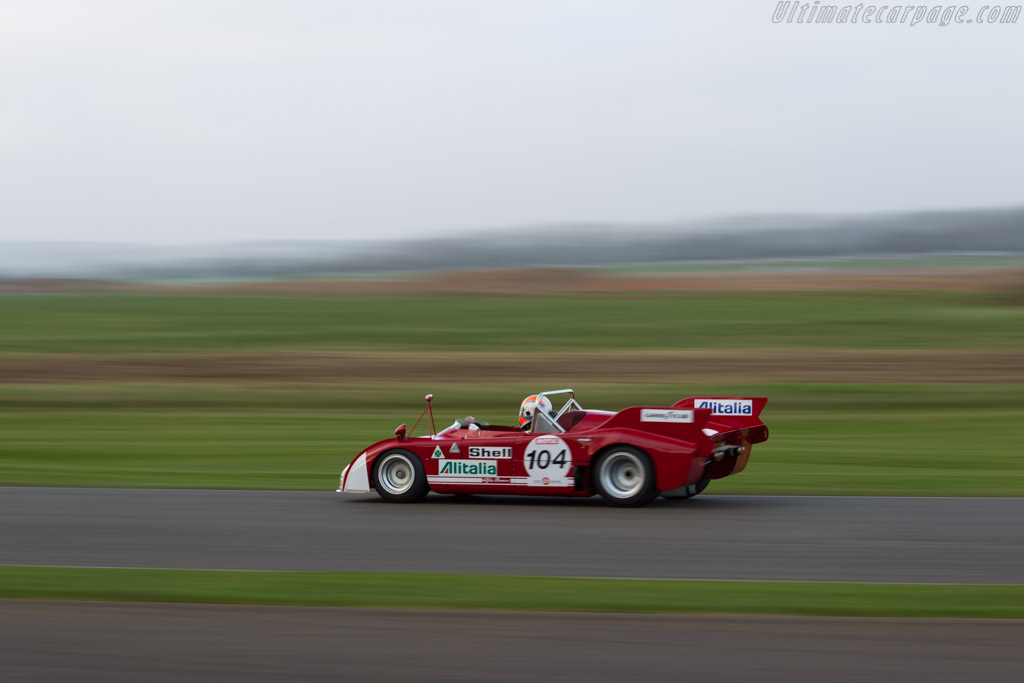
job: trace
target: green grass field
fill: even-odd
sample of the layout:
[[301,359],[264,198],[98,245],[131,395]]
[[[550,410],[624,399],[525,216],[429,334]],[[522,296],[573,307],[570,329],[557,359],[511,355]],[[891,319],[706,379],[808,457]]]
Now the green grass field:
[[[422,408],[422,388],[387,385],[246,388],[220,385],[37,384],[0,386],[0,484],[205,488],[334,489],[340,469],[366,445],[389,436],[399,422],[413,423]],[[771,429],[771,440],[755,448],[751,463],[741,475],[714,482],[707,493],[753,493],[1017,496],[1024,494],[1024,458],[1020,457],[1024,404],[1024,387],[1015,384],[979,385],[790,384],[729,386],[577,385],[583,405],[612,409],[641,404],[668,404],[685,395],[744,392],[771,397],[763,416]],[[438,421],[447,423],[470,412],[493,422],[513,422],[519,397],[532,389],[525,385],[458,385],[435,387]]]
[[[151,354],[213,354],[214,361],[239,353],[288,354],[316,350],[490,351],[677,350],[741,347],[788,349],[1018,349],[1024,341],[1024,307],[1001,304],[984,294],[939,292],[684,292],[612,293],[539,297],[451,294],[382,295],[314,293],[226,295],[184,291],[172,294],[69,294],[0,296],[0,357],[44,360],[56,353],[121,358]],[[436,393],[439,422],[472,413],[496,423],[511,422],[521,396],[538,388],[510,376],[505,383],[486,383],[455,375],[447,382],[326,383],[292,387],[285,380],[260,384],[136,383],[128,370],[107,383],[54,381],[20,384],[0,382],[0,484],[47,485],[331,489],[343,465],[369,443],[390,435],[396,424],[415,420],[427,390]],[[983,384],[962,376],[950,384],[764,384],[755,377],[743,386],[616,383],[596,384],[582,376],[572,382],[585,406],[615,409],[638,404],[668,404],[684,396],[713,393],[767,395],[771,441],[758,447],[744,474],[715,483],[708,493],[906,494],[913,495],[1024,495],[1024,466],[1018,453],[1024,432],[1024,385],[1008,383]]]
[[583,579],[452,574],[406,574],[327,572],[245,572],[186,570],[102,569],[0,566],[0,598],[103,600],[237,604],[299,605],[653,613],[726,613],[906,617],[1024,617],[1024,585],[916,585],[896,584]]
[[646,292],[543,297],[466,295],[353,295],[75,294],[0,296],[0,352],[121,354],[206,352],[233,353],[314,350],[430,350],[520,352],[531,349],[659,350],[749,348],[863,348],[884,349],[1019,348],[1024,338],[1024,306],[1003,305],[987,294],[938,292],[679,292]]

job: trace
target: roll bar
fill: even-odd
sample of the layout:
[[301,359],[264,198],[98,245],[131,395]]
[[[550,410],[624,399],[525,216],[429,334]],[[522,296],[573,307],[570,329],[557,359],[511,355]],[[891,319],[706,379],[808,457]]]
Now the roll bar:
[[537,417],[541,417],[555,429],[557,433],[564,433],[566,430],[558,423],[558,419],[571,410],[583,410],[582,406],[576,401],[573,389],[561,389],[537,393],[537,402],[540,403],[542,398],[559,395],[568,394],[568,398],[564,404],[554,417],[538,412],[530,429],[531,433],[536,431]]

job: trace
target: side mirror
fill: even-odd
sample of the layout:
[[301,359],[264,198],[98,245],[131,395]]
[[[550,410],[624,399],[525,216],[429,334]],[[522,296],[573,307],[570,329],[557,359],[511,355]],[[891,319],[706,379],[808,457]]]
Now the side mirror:
[[394,433],[398,440],[404,440],[406,436],[407,426],[405,422],[397,427]]

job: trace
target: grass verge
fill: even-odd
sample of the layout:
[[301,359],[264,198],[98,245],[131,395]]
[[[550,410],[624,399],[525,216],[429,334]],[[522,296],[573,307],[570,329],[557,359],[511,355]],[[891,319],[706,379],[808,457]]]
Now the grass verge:
[[[422,394],[434,390],[439,425],[470,413],[497,423],[514,421],[520,397],[536,390],[525,384],[410,386],[389,384],[303,387],[268,386],[255,389],[234,385],[37,384],[0,386],[0,485],[334,490],[342,467],[369,444],[390,435],[399,422],[411,425],[422,408]],[[1018,452],[1024,432],[1024,385],[751,384],[746,386],[590,385],[576,385],[583,405],[616,410],[631,405],[668,405],[686,395],[762,395],[770,398],[763,417],[771,430],[771,440],[756,447],[750,464],[742,474],[712,483],[708,493],[1005,496],[1024,496],[1024,460]]]
[[929,585],[897,584],[586,579],[456,574],[314,572],[251,572],[145,569],[64,568],[0,566],[0,598],[98,600],[240,604],[298,605],[655,613],[725,613],[909,617],[1024,617],[1024,585]]

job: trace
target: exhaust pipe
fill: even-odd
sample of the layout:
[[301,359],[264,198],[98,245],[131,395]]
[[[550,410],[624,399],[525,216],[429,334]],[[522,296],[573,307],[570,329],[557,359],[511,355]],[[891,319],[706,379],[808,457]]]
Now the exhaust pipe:
[[718,462],[722,461],[727,457],[737,457],[742,454],[744,450],[744,446],[727,446],[715,450],[705,464],[707,464],[713,461]]

